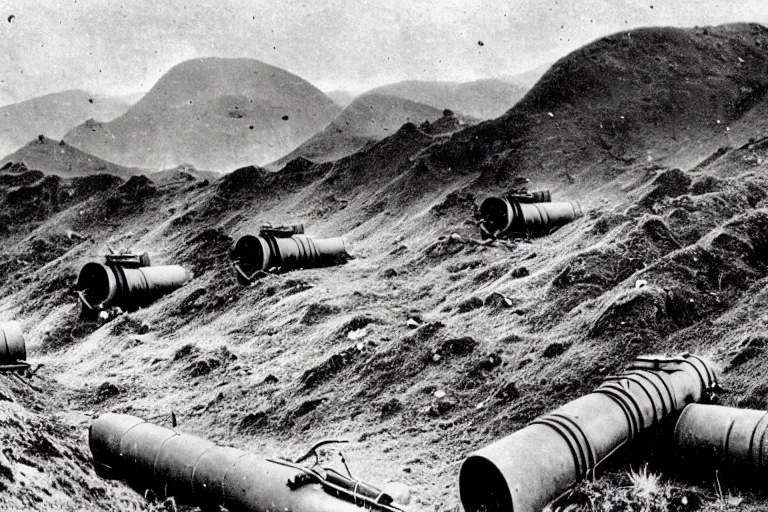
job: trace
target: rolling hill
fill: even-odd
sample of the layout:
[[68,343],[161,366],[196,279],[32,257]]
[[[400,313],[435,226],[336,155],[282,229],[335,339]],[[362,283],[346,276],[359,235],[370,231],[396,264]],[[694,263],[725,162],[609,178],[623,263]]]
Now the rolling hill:
[[60,140],[68,131],[91,118],[103,121],[109,121],[125,113],[131,105],[132,96],[115,98],[93,94],[82,90],[71,90],[41,96],[25,101],[0,107],[0,155],[5,155],[17,149],[39,135]]
[[121,166],[86,153],[63,142],[43,137],[31,141],[16,151],[4,157],[0,162],[0,166],[12,163],[24,163],[29,169],[42,170],[47,174],[65,177],[85,176],[93,174],[110,174],[125,178],[147,172],[137,168],[129,168]]
[[137,166],[156,170],[188,163],[199,169],[215,171],[227,171],[245,165],[269,162],[297,146],[333,120],[340,110],[327,96],[307,82],[293,74],[252,59],[203,58],[186,61],[170,69],[141,100],[119,118],[107,123],[90,120],[69,132],[62,140],[91,154],[125,166]]
[[[372,93],[367,93],[354,100],[333,122],[300,146],[268,167],[277,168],[296,158],[302,157],[315,162],[324,162],[338,159],[351,154],[371,143],[379,140],[396,131],[404,124],[409,122],[419,124],[425,121],[434,121],[443,117],[443,110],[395,96]],[[463,117],[462,124],[467,120]]]
[[495,118],[503,114],[513,106],[531,88],[509,81],[494,79],[486,79],[466,83],[452,82],[406,81],[387,85],[371,90],[370,94],[380,94],[394,96],[431,106],[440,109],[450,109],[482,120]]

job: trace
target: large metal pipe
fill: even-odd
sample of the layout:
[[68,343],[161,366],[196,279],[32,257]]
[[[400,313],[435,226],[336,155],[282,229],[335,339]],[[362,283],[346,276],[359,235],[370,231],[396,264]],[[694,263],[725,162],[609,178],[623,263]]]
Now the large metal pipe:
[[113,307],[119,307],[125,310],[134,310],[147,305],[164,295],[171,292],[184,285],[190,277],[182,266],[176,265],[131,268],[116,264],[103,264],[96,262],[89,262],[81,269],[76,285],[82,305],[86,310],[97,311]]
[[282,459],[266,460],[234,448],[218,446],[207,440],[149,423],[140,418],[124,414],[106,413],[93,420],[89,430],[89,445],[97,466],[103,473],[107,470],[117,477],[127,479],[139,490],[150,489],[161,499],[172,496],[182,502],[216,510],[225,509],[231,512],[272,512],[276,511],[307,512],[360,512],[362,507],[394,512],[400,511],[392,502],[392,497],[362,482],[347,478],[331,469],[318,466],[306,467]]
[[25,342],[22,329],[18,322],[5,322],[0,324],[0,365],[12,365],[20,361],[26,361],[26,351]]
[[512,199],[497,197],[489,197],[480,204],[481,230],[484,237],[534,237],[546,235],[555,228],[566,224],[583,215],[582,209],[577,201],[546,203],[527,203]]
[[674,433],[675,447],[682,460],[694,467],[703,468],[713,468],[728,470],[723,473],[754,478],[768,476],[768,411],[735,408],[713,405],[692,404],[686,407],[677,422]]
[[238,239],[234,244],[230,252],[239,280],[244,283],[252,282],[254,273],[278,267],[284,270],[303,268],[311,268],[341,263],[349,257],[342,237],[338,237],[323,239],[313,238],[302,235],[295,235],[288,237],[276,237],[267,233],[260,236],[246,235]]
[[601,463],[643,431],[683,408],[686,404],[700,400],[706,391],[716,385],[715,371],[711,365],[697,356],[685,355],[678,358],[651,356],[638,358],[620,375],[608,378],[592,393],[577,399],[550,413],[536,419],[528,426],[470,455],[460,469],[460,495],[466,512],[538,512],[582,479],[593,475]]

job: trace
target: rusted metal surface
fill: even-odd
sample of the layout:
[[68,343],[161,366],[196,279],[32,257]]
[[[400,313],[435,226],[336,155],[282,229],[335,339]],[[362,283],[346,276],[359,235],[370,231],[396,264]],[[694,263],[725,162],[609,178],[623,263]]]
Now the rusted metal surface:
[[463,464],[460,473],[460,490],[462,503],[467,512],[485,511],[490,512],[539,512],[550,502],[560,496],[580,480],[592,476],[603,461],[646,429],[652,427],[689,403],[699,401],[707,391],[717,385],[713,366],[697,356],[686,355],[678,358],[649,357],[639,358],[622,374],[608,378],[592,393],[577,399],[550,413],[540,417],[524,428],[470,455]]
[[768,475],[768,411],[735,408],[713,405],[693,404],[686,407],[677,422],[674,433],[675,448],[686,465],[697,468],[711,468],[723,470],[723,474],[745,476],[747,481]]
[[84,309],[90,311],[98,311],[114,307],[130,311],[145,306],[182,286],[189,280],[189,276],[182,266],[174,265],[152,267],[115,264],[104,264],[96,262],[89,262],[81,269],[76,286]]
[[480,205],[481,233],[484,238],[496,238],[500,237],[515,238],[525,238],[543,236],[548,234],[556,228],[569,223],[575,219],[584,215],[580,205],[577,201],[559,202],[543,202],[531,203],[507,198],[491,197],[484,200]]
[[333,469],[318,465],[302,466],[297,462],[281,459],[267,460],[234,448],[218,446],[207,440],[146,422],[140,418],[123,414],[105,413],[94,420],[89,431],[89,445],[96,464],[101,473],[128,480],[140,492],[149,489],[159,498],[174,496],[178,501],[213,510],[227,509],[231,512],[265,512],[270,511],[313,512],[360,512],[366,508],[385,512],[400,512],[391,497],[366,483],[345,477]]
[[24,337],[20,324],[17,322],[2,322],[0,325],[0,365],[16,365],[20,361],[26,361],[26,349]]
[[230,253],[238,278],[244,284],[251,282],[255,273],[275,268],[283,270],[289,270],[303,268],[311,268],[342,263],[349,257],[344,244],[343,238],[339,237],[323,239],[300,235],[295,235],[288,237],[280,237],[264,234],[260,236],[246,235],[235,241]]

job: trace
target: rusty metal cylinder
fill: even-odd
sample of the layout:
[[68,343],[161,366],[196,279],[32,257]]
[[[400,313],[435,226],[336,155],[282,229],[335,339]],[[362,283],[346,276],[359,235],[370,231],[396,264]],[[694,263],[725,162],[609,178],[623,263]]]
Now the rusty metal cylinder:
[[234,448],[218,446],[207,440],[149,423],[140,418],[124,414],[106,413],[93,420],[89,430],[89,445],[96,464],[102,469],[108,469],[117,476],[128,480],[140,490],[151,489],[158,498],[173,496],[181,502],[215,510],[224,509],[234,512],[292,511],[297,512],[359,512],[363,509],[350,502],[336,498],[315,485],[307,485],[291,488],[288,482],[297,482],[304,473],[296,469],[266,460]]
[[13,364],[17,362],[26,360],[26,347],[22,329],[18,322],[4,322],[0,324],[0,365],[4,365]]
[[698,468],[713,468],[725,470],[724,474],[731,475],[748,476],[747,480],[768,476],[768,411],[735,408],[713,405],[692,404],[685,408],[677,422],[674,433],[674,442],[676,451],[687,465]]
[[646,429],[664,420],[690,403],[700,400],[706,391],[717,383],[713,366],[697,356],[686,355],[679,358],[643,357],[632,363],[624,373],[607,379],[593,392],[575,400],[550,413],[540,417],[524,428],[470,455],[461,466],[459,483],[462,505],[467,512],[538,512],[581,480],[593,475],[600,464]]
[[527,203],[512,199],[497,197],[491,197],[484,200],[480,206],[480,215],[483,220],[481,229],[494,237],[533,237],[544,236],[556,228],[567,224],[584,215],[578,201],[539,203]]
[[183,267],[176,265],[132,268],[119,265],[107,265],[96,262],[88,262],[80,271],[76,287],[80,292],[81,301],[86,309],[98,310],[113,307],[118,307],[130,311],[146,306],[161,297],[181,287],[189,280],[189,276]]
[[254,273],[278,267],[284,270],[303,268],[311,268],[336,264],[343,262],[349,257],[342,237],[322,239],[299,235],[283,238],[267,235],[261,236],[245,235],[236,241],[231,250],[230,254],[241,281],[249,282]]

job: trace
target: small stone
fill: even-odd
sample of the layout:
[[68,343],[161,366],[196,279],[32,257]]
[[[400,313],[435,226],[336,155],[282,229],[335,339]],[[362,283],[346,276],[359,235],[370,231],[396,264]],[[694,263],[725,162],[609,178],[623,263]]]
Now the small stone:
[[457,312],[464,313],[480,308],[484,306],[483,300],[478,297],[472,297],[467,299],[460,303],[457,307]]
[[144,321],[140,324],[140,325],[138,329],[138,334],[142,335],[148,333],[151,329],[151,328],[148,322]]
[[438,390],[434,392],[434,396],[439,399],[442,398],[444,398],[446,395],[445,391],[441,390]]
[[529,270],[525,267],[516,267],[511,273],[511,277],[517,279],[517,278],[521,278],[529,276],[530,274]]

